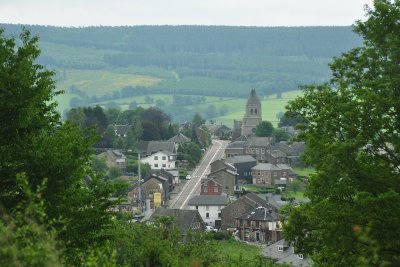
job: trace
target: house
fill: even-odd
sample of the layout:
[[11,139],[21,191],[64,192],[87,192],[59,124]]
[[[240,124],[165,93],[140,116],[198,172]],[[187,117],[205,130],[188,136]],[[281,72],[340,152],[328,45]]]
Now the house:
[[149,208],[152,209],[159,207],[165,204],[165,192],[163,188],[163,184],[160,180],[155,178],[156,177],[153,177],[147,180],[148,181],[143,182],[142,186],[146,201],[148,201],[149,204]]
[[290,266],[299,267],[303,267],[312,266],[312,260],[305,255],[301,254],[296,254],[293,246],[289,242],[284,239],[282,239],[268,246],[263,250],[263,255],[268,258],[272,259],[276,265],[285,264]]
[[284,164],[279,167],[280,166],[269,163],[260,163],[258,164],[252,168],[252,178],[253,184],[258,185],[268,186],[272,186],[275,184],[275,180],[280,180],[281,178],[285,178],[287,179],[294,176],[290,176],[294,173],[291,169],[291,168]]
[[287,155],[283,152],[281,150],[275,149],[267,149],[266,156],[266,162],[273,164],[284,164],[288,162]]
[[263,207],[270,208],[276,212],[278,212],[278,208],[269,203],[264,199],[260,198],[260,197],[253,193],[249,193],[242,196],[235,201],[226,206],[221,212],[221,219],[222,229],[235,228],[237,225],[236,219],[237,217],[258,207]]
[[159,173],[153,173],[148,176],[144,178],[144,183],[151,179],[156,179],[161,185],[164,192],[162,202],[163,200],[163,204],[166,205],[169,203],[170,197],[170,186],[169,179],[161,174]]
[[131,125],[114,125],[115,136],[116,135],[118,137],[123,137],[121,138],[127,137],[127,133],[129,129],[130,126],[131,128]]
[[219,124],[206,124],[202,126],[204,127],[211,133],[212,137],[221,138],[230,137],[231,133],[232,132],[230,128],[225,125]]
[[182,133],[178,133],[178,134],[169,139],[168,142],[172,142],[176,144],[175,145],[176,149],[178,149],[179,145],[184,143],[188,143],[191,142],[190,138],[189,138],[183,134]]
[[206,225],[210,225],[216,228],[220,228],[221,224],[221,210],[228,204],[228,200],[227,196],[219,195],[199,195],[191,198],[188,203],[189,209],[194,210],[198,210],[198,211]]
[[[110,211],[127,212],[133,212],[137,210],[137,206],[133,205],[133,203],[131,199],[127,198],[128,199],[123,199],[120,203],[113,205],[109,208]],[[112,198],[109,200],[113,201],[117,201],[119,199],[117,198]]]
[[232,141],[238,141],[236,140],[243,135],[241,135],[242,121],[240,120],[234,120],[233,124],[232,135]]
[[149,156],[157,152],[161,151],[165,151],[169,152],[173,154],[176,154],[177,150],[174,142],[166,141],[140,141],[138,146],[140,152],[144,157]]
[[253,136],[246,139],[248,140],[243,143],[243,154],[247,155],[251,155],[259,162],[266,162],[267,160],[267,156],[266,158],[267,151],[274,143],[275,142],[273,137],[257,137]]
[[304,162],[301,160],[301,156],[304,152],[305,148],[306,147],[305,142],[293,142],[289,144],[283,141],[276,144],[276,149],[278,149],[287,155],[287,163],[291,166],[304,166]]
[[255,158],[249,155],[236,155],[225,160],[226,162],[232,165],[236,168],[238,175],[238,179],[245,180],[249,182],[252,182],[252,173],[251,168],[258,164]]
[[177,157],[176,153],[173,153],[169,151],[160,151],[152,154],[146,157],[141,159],[142,164],[143,163],[148,163],[150,166],[152,170],[159,170],[164,169],[168,170],[172,169],[176,169],[175,163],[177,158]]
[[107,151],[101,153],[96,157],[102,157],[106,159],[106,163],[108,167],[115,166],[116,166],[120,169],[122,173],[125,173],[126,171],[126,157],[123,153],[118,150],[105,150]]
[[232,157],[238,155],[244,155],[244,145],[246,141],[235,141],[233,142],[228,144],[226,148],[225,149],[225,157],[227,158]]
[[215,177],[215,179],[218,183],[222,185],[222,192],[228,195],[233,195],[235,192],[235,187],[237,184],[237,179],[238,175],[234,166],[230,164],[225,162],[222,158],[211,163],[210,166],[211,170],[209,174],[210,177]]
[[200,195],[221,195],[222,193],[222,185],[215,180],[215,177],[210,177],[209,175],[209,177],[201,181],[201,190]]
[[164,216],[173,217],[174,221],[173,227],[177,228],[180,231],[181,235],[185,237],[189,231],[193,231],[198,232],[205,230],[205,224],[197,210],[172,209],[162,208],[164,207],[158,207],[154,212],[150,218],[148,223],[154,223],[155,220],[160,217],[166,217]]
[[236,229],[238,229],[238,235],[241,240],[246,241],[267,243],[268,242],[275,242],[282,239],[282,223],[279,219],[279,215],[277,211],[269,207],[264,207],[260,206],[249,211],[235,218],[236,220]]
[[168,179],[170,191],[171,192],[174,190],[176,185],[179,184],[179,175],[178,170],[170,170],[163,169],[159,170],[151,170],[150,175],[153,174],[158,175],[156,176],[161,176]]

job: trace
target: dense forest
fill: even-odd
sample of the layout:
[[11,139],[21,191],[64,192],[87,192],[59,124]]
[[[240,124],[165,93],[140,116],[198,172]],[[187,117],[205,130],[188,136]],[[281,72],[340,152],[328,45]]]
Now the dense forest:
[[[69,28],[45,26],[28,26],[32,33],[39,35],[42,52],[39,63],[55,68],[59,73],[58,80],[68,79],[63,71],[70,69],[103,70],[121,73],[150,75],[161,80],[150,86],[153,93],[181,94],[247,97],[249,87],[256,88],[260,95],[264,95],[296,89],[300,84],[315,83],[327,81],[330,74],[328,64],[333,57],[360,44],[361,39],[352,32],[351,27],[239,27],[217,26],[152,26],[96,27]],[[21,29],[21,25],[13,25],[3,24],[6,33],[17,35]],[[123,86],[116,85],[107,92],[121,90]],[[98,92],[92,95],[102,95]]]

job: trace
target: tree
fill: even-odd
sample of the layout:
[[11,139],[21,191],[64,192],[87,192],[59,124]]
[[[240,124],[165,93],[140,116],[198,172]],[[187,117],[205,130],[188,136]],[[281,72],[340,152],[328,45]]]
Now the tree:
[[271,122],[267,121],[262,121],[261,123],[257,125],[256,132],[256,136],[261,137],[268,137],[272,136],[272,135],[274,128]]
[[290,137],[286,130],[281,129],[277,128],[279,129],[274,129],[272,134],[274,137],[276,142],[285,141],[289,140]]
[[[92,153],[92,147],[96,139],[95,132],[88,130],[85,135],[79,127],[69,122],[61,123],[59,115],[55,110],[56,104],[51,100],[56,94],[53,73],[44,69],[44,67],[35,63],[40,53],[37,42],[39,38],[31,36],[29,30],[23,30],[20,36],[21,41],[17,47],[14,38],[5,37],[0,29],[0,155],[0,204],[2,211],[9,215],[12,220],[18,220],[20,205],[30,201],[29,192],[37,192],[46,180],[46,187],[41,190],[41,203],[46,214],[42,222],[43,226],[36,227],[28,220],[17,226],[23,231],[29,228],[34,230],[26,235],[39,233],[35,230],[48,229],[54,227],[58,246],[67,265],[84,265],[79,259],[81,253],[85,254],[92,248],[100,248],[108,238],[106,233],[112,226],[112,214],[107,210],[112,203],[109,198],[115,189],[94,175],[88,167]],[[38,261],[27,266],[42,266],[38,257],[46,253],[34,237],[26,238],[32,248],[29,253],[37,256]],[[18,184],[18,177],[23,174],[26,179],[26,186],[30,191]],[[20,233],[16,233],[16,238],[21,239]],[[41,261],[47,261],[44,255]],[[51,246],[48,251],[53,254]],[[53,239],[49,236],[49,242]]]
[[367,9],[367,18],[365,22],[358,21],[353,29],[364,38],[363,46],[353,49],[334,60],[331,66],[333,77],[329,84],[308,86],[303,88],[304,95],[291,102],[288,107],[290,115],[301,115],[305,120],[301,136],[307,143],[304,161],[316,167],[317,173],[311,176],[306,192],[311,202],[290,208],[288,222],[284,228],[287,239],[295,241],[296,249],[303,253],[311,254],[317,265],[326,266],[397,266],[400,260],[400,182],[399,168],[400,164],[400,39],[399,31],[400,1],[376,0],[373,9]]
[[201,114],[197,113],[193,116],[192,123],[197,127],[199,127],[205,123],[205,119],[202,118]]
[[214,105],[210,105],[207,107],[206,114],[208,118],[213,118],[217,116],[217,110],[215,106]]

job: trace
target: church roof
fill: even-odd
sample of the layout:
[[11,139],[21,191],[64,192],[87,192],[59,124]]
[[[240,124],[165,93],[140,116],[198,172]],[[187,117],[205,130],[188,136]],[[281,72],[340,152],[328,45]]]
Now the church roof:
[[247,105],[252,104],[261,105],[261,103],[259,99],[256,94],[255,89],[253,89],[252,88],[251,93],[247,101]]

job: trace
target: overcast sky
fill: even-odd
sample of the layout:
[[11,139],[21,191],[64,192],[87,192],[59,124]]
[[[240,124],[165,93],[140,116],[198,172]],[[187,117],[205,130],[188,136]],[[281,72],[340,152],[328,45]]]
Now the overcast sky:
[[266,26],[298,26],[321,25],[351,25],[355,20],[362,19],[365,13],[364,4],[372,5],[372,0],[0,0],[0,23],[14,23],[65,26],[87,26],[108,25],[112,26],[129,25],[223,25]]

